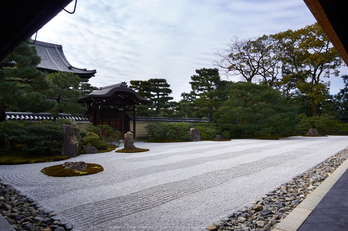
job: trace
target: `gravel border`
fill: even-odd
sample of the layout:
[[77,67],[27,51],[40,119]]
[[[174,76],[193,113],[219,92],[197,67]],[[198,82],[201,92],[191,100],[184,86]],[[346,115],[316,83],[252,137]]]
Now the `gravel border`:
[[0,213],[15,230],[21,231],[23,230],[28,231],[79,231],[75,229],[73,230],[73,225],[63,220],[58,216],[51,210],[45,208],[26,195],[0,179]]
[[272,229],[288,215],[303,201],[330,175],[346,160],[348,159],[348,147],[329,158],[286,183],[282,184],[281,186],[270,192],[258,200],[237,210],[211,225],[205,229],[212,231],[236,230],[241,231],[247,230],[258,231],[267,231]]

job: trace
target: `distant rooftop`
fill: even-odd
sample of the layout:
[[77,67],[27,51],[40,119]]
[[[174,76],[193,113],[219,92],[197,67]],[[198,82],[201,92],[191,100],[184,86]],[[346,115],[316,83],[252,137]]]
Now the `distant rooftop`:
[[56,44],[38,41],[34,42],[33,46],[35,46],[38,54],[41,58],[41,62],[37,67],[39,70],[48,72],[49,73],[54,73],[59,71],[66,72],[71,72],[77,75],[81,78],[88,79],[94,76],[97,70],[89,70],[75,67],[70,64],[64,54],[62,45],[58,45]]

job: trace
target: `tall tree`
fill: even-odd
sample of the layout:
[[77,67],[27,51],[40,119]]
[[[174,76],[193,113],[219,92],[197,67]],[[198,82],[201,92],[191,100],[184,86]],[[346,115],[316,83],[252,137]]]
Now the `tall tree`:
[[50,111],[53,116],[56,117],[58,116],[58,113],[69,113],[74,115],[85,112],[86,108],[82,105],[77,102],[81,94],[80,85],[81,81],[82,81],[80,77],[70,72],[59,72],[53,73],[48,75],[48,79],[51,84],[49,95],[50,99],[55,102],[54,106]]
[[[149,81],[137,80],[131,80],[130,83],[131,85],[128,87],[134,90],[142,97],[147,99],[151,99],[152,97],[151,88],[151,84]],[[148,117],[153,116],[153,112],[150,110],[149,105],[138,105],[137,108],[137,115],[142,116],[146,116]]]
[[328,94],[329,83],[322,80],[323,77],[330,77],[331,73],[337,76],[339,72],[338,69],[341,65],[341,58],[318,23],[317,23],[295,31],[289,30],[271,36],[276,40],[279,50],[280,50],[279,55],[283,65],[282,67],[283,75],[282,81],[285,86],[294,86],[303,94],[309,97],[311,101],[312,111],[312,116],[317,116],[318,106],[323,102]]
[[172,102],[169,101],[174,98],[169,96],[172,92],[170,88],[170,84],[168,84],[166,79],[153,78],[146,81],[138,80],[134,80],[130,81],[130,88],[134,89],[141,97],[147,98],[152,100],[152,104],[148,106],[140,105],[137,107],[138,111],[138,115],[149,116],[156,116],[160,115],[164,116],[169,114],[168,109],[174,106]]
[[343,122],[348,122],[348,80],[348,75],[344,75],[340,77],[343,79],[344,84],[344,88],[340,89],[339,93],[334,96],[334,100],[333,101],[335,105],[335,112],[336,110],[339,114],[339,119]]
[[15,66],[6,67],[0,66],[0,122],[5,120],[5,114],[6,108],[18,108],[22,105],[30,105],[31,111],[42,110],[48,107],[49,103],[47,102],[44,94],[47,89],[49,89],[49,84],[46,79],[46,74],[38,70],[36,67],[40,62],[40,58],[37,54],[35,47],[30,46],[24,41],[9,57],[5,58],[7,63],[13,63]]
[[216,110],[219,105],[218,95],[216,90],[217,90],[221,82],[218,69],[217,68],[211,69],[207,68],[204,68],[196,70],[197,75],[191,76],[191,80],[190,84],[191,84],[192,91],[191,93],[195,95],[195,99],[193,102],[197,109],[197,113],[199,113],[200,117],[207,116],[210,122],[214,121],[213,120],[213,114],[214,110]]
[[232,89],[228,94],[228,100],[226,100],[214,115],[215,118],[223,136],[231,138],[236,137],[250,137],[281,136],[293,135],[296,130],[296,112],[295,108],[289,108],[284,105],[285,97],[281,96],[280,92],[271,88],[264,84],[259,85],[246,82],[240,82],[236,83],[232,83]]
[[269,36],[263,35],[265,36],[255,39],[240,40],[235,37],[228,46],[228,47],[223,53],[219,52],[216,54],[222,59],[215,61],[215,65],[224,70],[227,75],[234,76],[240,76],[247,82],[254,82],[261,81],[268,84],[269,86],[273,87],[277,79],[280,69],[279,60],[277,54],[276,46],[274,46],[274,40]]
[[166,79],[149,79],[149,81],[151,85],[151,91],[153,96],[152,99],[153,102],[152,107],[154,111],[154,115],[155,117],[159,115],[161,110],[165,110],[169,108],[171,106],[168,102],[174,98],[169,96],[172,92],[173,91],[169,88],[170,86],[171,85],[167,83]]

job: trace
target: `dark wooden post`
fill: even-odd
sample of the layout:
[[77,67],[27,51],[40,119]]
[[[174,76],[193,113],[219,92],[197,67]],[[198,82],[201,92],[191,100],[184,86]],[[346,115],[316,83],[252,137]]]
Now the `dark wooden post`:
[[134,142],[136,139],[136,109],[135,111],[136,107],[134,104],[133,109],[133,136]]
[[125,119],[125,113],[126,113],[124,108],[122,108],[121,115],[122,133],[124,138],[124,134],[128,131],[125,131],[125,122],[124,117]]

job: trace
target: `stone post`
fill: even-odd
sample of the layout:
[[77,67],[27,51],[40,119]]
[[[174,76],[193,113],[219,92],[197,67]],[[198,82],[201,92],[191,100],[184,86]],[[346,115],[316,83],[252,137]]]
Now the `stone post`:
[[78,155],[78,139],[72,126],[70,125],[64,125],[66,124],[62,125],[62,128],[64,132],[64,138],[62,155],[68,156],[70,157],[74,157]]
[[136,147],[134,145],[133,133],[129,131],[128,132],[124,134],[124,149],[135,149]]

